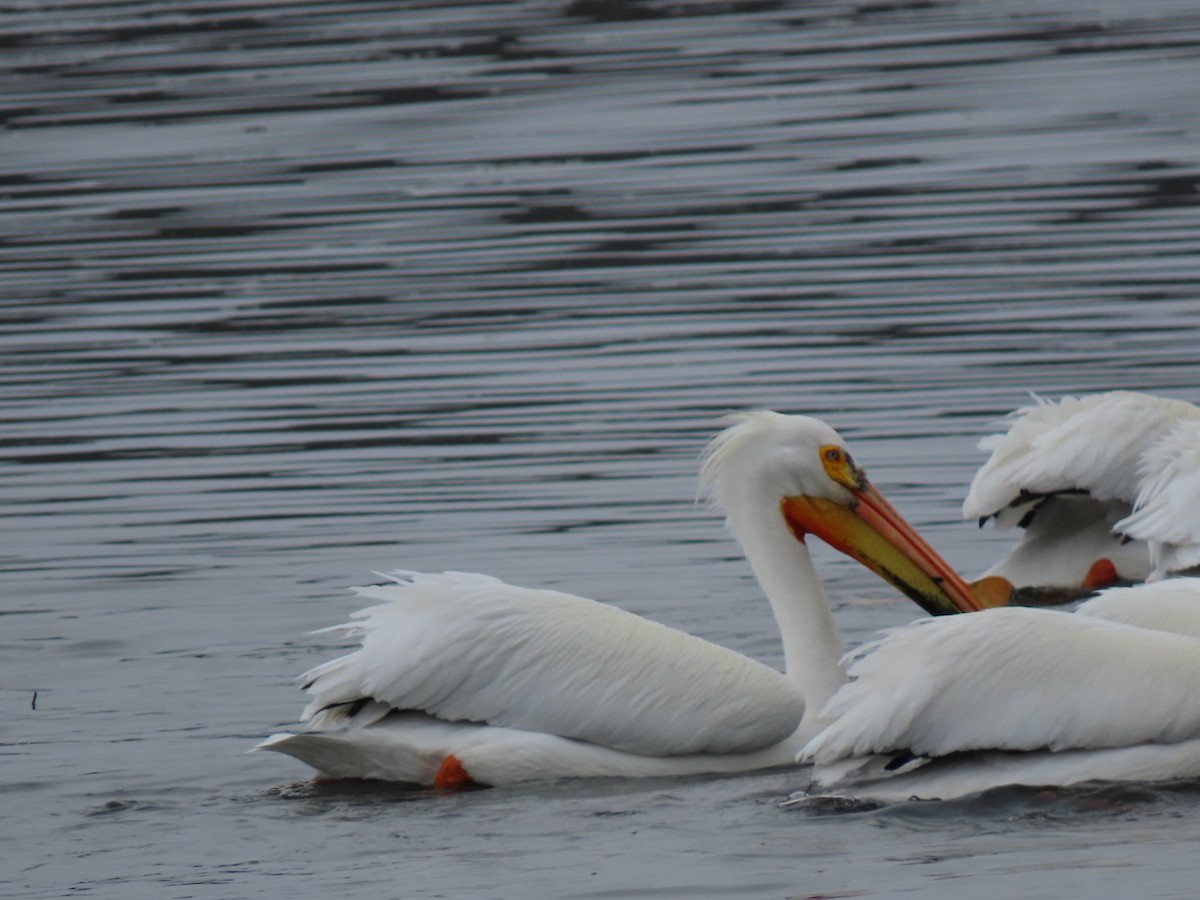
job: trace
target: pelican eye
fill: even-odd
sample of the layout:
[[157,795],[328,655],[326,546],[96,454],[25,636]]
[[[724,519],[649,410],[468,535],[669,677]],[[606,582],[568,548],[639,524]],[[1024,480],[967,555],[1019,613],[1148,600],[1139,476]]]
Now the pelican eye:
[[820,448],[820,457],[826,473],[833,481],[851,490],[858,490],[862,488],[863,476],[854,464],[850,455],[845,449],[838,445],[825,445]]

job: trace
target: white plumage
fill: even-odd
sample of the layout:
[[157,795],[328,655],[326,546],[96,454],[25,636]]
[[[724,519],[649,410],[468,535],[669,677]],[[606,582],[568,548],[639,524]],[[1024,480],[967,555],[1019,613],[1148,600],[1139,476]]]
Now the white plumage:
[[1200,738],[1172,744],[1146,744],[1102,750],[1075,750],[1016,753],[1008,751],[984,751],[941,758],[934,763],[919,759],[889,772],[885,767],[896,763],[889,757],[852,758],[837,765],[816,767],[811,788],[793,795],[782,806],[809,804],[816,798],[847,797],[863,801],[893,803],[913,799],[952,799],[1003,786],[1067,786],[1096,781],[1160,782],[1200,776]]
[[[1014,550],[982,575],[1007,579],[1020,599],[1062,601],[1115,581],[1140,582],[1152,573],[1151,556],[1168,517],[1178,527],[1187,511],[1170,499],[1189,487],[1200,493],[1200,454],[1195,449],[1200,409],[1187,402],[1127,391],[1117,391],[1077,398],[1065,397],[1056,403],[1035,397],[1035,404],[1015,411],[1009,431],[984,438],[979,446],[992,454],[975,476],[963,506],[964,518],[995,519],[999,528],[1023,527],[1022,537]],[[1200,535],[1200,517],[1193,513],[1186,518]],[[1139,518],[1129,518],[1136,504],[1147,509]],[[1180,554],[1169,557],[1168,564],[1178,564]],[[1160,485],[1151,497],[1150,481]],[[1167,439],[1178,432],[1173,444]]]
[[[362,641],[360,648],[307,673],[309,734],[276,734],[259,746],[300,758],[328,776],[392,779],[426,784],[503,783],[552,777],[676,775],[750,770],[788,764],[796,755],[815,762],[813,789],[892,801],[910,796],[951,797],[1003,784],[1068,784],[1093,778],[1152,780],[1200,775],[1200,579],[1176,579],[1104,592],[1071,614],[1003,608],[901,627],[840,661],[840,640],[803,539],[811,532],[866,563],[935,612],[979,609],[969,589],[870,486],[834,431],[816,420],[758,412],[738,417],[707,448],[702,478],[740,542],[780,625],[787,671],[783,675],[723,648],[593,601],[553,591],[519,588],[473,573],[397,574],[392,584],[359,589],[360,595],[380,602],[336,629]],[[1172,482],[1193,477],[1186,463],[1191,441],[1180,423],[1178,445],[1159,444],[1146,456],[1141,526],[1162,529],[1165,513],[1154,511]],[[1123,483],[1094,455],[1075,461],[1074,478],[1117,488]],[[1009,506],[1045,502],[1018,490]],[[1108,456],[1128,466],[1133,447]],[[1042,522],[1062,512],[1038,506]],[[1188,533],[1158,530],[1163,541]]]
[[1081,489],[1097,499],[1132,502],[1139,488],[1141,454],[1184,418],[1200,418],[1200,410],[1190,403],[1131,391],[1115,391],[1077,398],[1064,396],[1058,403],[1034,396],[1035,404],[1015,411],[1008,433],[987,436],[978,446],[992,454],[975,476],[963,506],[964,517],[975,518],[994,515],[1020,501],[1022,492],[1038,495]]
[[1138,628],[1172,633],[1200,639],[1200,577],[1177,577],[1142,585],[1109,588],[1079,605],[1075,614],[1128,625]]
[[948,798],[1005,784],[1064,785],[1099,778],[1114,780],[1161,780],[1200,776],[1200,578],[1106,590],[1072,614],[1024,608],[994,609],[968,616],[922,621],[896,629],[851,655],[848,684],[821,710],[829,725],[806,746],[799,758],[816,763],[813,793],[833,792],[880,800]]
[[368,727],[353,727],[332,731],[274,735],[259,744],[255,749],[275,750],[302,760],[327,777],[386,780],[422,785],[434,785],[450,753],[477,784],[501,785],[552,778],[589,777],[666,777],[751,771],[791,765],[804,740],[795,736],[757,751],[745,753],[648,756],[618,751],[604,746],[543,733],[468,722],[447,722],[418,712],[394,713]]
[[[797,728],[805,708],[800,687],[780,673],[735,652],[608,605],[554,591],[517,588],[489,576],[465,573],[401,575],[398,584],[358,588],[358,596],[384,602],[359,613],[355,622],[339,627],[347,636],[361,638],[361,649],[305,673],[312,699],[300,718],[317,730],[337,725],[337,714],[366,695],[376,701],[375,715],[357,714],[358,725],[367,725],[394,709],[417,709],[446,721],[475,721],[578,739],[641,755],[738,753],[756,750],[787,738]],[[669,680],[658,676],[669,668]]]
[[[850,680],[820,711],[828,726],[807,745],[799,758],[815,762],[812,791],[881,799],[952,797],[1010,783],[1066,785],[1092,779],[1149,780],[1200,777],[1200,578],[1171,579],[1103,591],[1072,614],[1017,608],[987,610],[977,615],[916,622],[861,648],[846,660]],[[1054,402],[1042,400],[1016,412],[1010,429],[980,442],[992,455],[974,478],[963,514],[1025,529],[1017,547],[985,574],[1009,581],[1013,598],[1062,600],[1097,587],[1096,577],[1134,581],[1168,574],[1200,563],[1200,411],[1188,403],[1133,392],[1120,391]]]
[[1146,451],[1141,458],[1140,485],[1133,512],[1113,526],[1117,532],[1148,543],[1153,569],[1150,577],[1159,578],[1200,565],[1200,420],[1185,417]]
[[435,785],[474,781],[493,785],[536,778],[608,775],[638,776],[737,771],[787,764],[822,724],[816,712],[844,681],[840,638],[802,537],[810,532],[836,545],[910,593],[933,612],[980,608],[969,588],[867,482],[833,429],[814,419],[761,412],[737,416],[706,450],[701,480],[724,511],[772,607],[783,637],[785,675],[729,650],[597,602],[559,592],[519,588],[476,573],[397,574],[393,584],[359,589],[360,595],[380,602],[336,629],[361,640],[361,647],[304,675],[310,702],[303,714],[311,732],[275,735],[258,746],[302,759],[328,776],[381,778]]
[[1148,741],[1171,743],[1200,734],[1200,645],[1193,638],[1046,610],[1011,608],[942,620],[928,620],[893,631],[884,640],[865,646],[849,670],[854,681],[839,691],[822,712],[833,722],[804,751],[817,763],[869,753],[909,751],[923,756],[944,756],[961,751],[986,749],[1021,750],[1121,747]]

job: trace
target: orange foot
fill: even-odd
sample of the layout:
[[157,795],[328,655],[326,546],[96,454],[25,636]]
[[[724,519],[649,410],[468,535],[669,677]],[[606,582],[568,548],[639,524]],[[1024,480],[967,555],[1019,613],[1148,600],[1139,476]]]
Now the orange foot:
[[1114,584],[1120,579],[1114,564],[1108,558],[1102,558],[1095,561],[1090,568],[1083,581],[1083,587],[1088,590],[1094,590]]
[[434,787],[440,789],[459,789],[472,786],[476,783],[459,759],[451,753],[444,758],[434,779]]

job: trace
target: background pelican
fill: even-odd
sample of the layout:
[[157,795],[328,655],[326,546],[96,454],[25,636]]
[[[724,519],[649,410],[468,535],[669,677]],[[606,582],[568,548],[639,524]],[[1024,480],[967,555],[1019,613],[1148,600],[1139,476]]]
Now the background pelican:
[[359,595],[383,602],[355,615],[356,621],[338,628],[362,640],[362,648],[311,670],[304,677],[311,701],[302,716],[311,732],[275,735],[258,746],[298,757],[329,776],[379,778],[445,786],[473,782],[498,784],[535,778],[602,775],[644,776],[747,770],[787,764],[822,724],[817,712],[845,680],[838,632],[803,538],[811,532],[871,568],[936,613],[980,608],[967,586],[869,483],[834,430],[816,419],[759,412],[736,416],[705,452],[701,481],[725,515],[773,609],[783,640],[786,675],[705,641],[597,602],[557,592],[519,588],[476,574],[397,575],[394,584],[359,589]]
[[[1200,434],[1200,409],[1187,402],[1127,391],[1116,391],[1078,398],[1066,397],[1054,402],[1035,397],[1035,404],[1015,411],[1009,431],[984,438],[979,446],[992,454],[975,476],[963,506],[964,518],[995,521],[998,528],[1020,527],[1023,534],[1013,550],[983,574],[992,593],[1021,602],[1062,602],[1112,583],[1142,581],[1152,573],[1152,542],[1167,536],[1178,537],[1181,518],[1200,536],[1200,518],[1169,498],[1184,481],[1177,462],[1186,459],[1193,497],[1200,491],[1200,455],[1180,456],[1181,448]],[[1136,505],[1148,505],[1149,497],[1138,493],[1156,479],[1159,486],[1151,509],[1135,520],[1128,519]],[[1163,564],[1178,567],[1181,554],[1162,553]],[[1182,428],[1174,444],[1162,443]],[[1158,460],[1156,472],[1146,475],[1154,460]],[[1200,551],[1188,558],[1200,563]]]

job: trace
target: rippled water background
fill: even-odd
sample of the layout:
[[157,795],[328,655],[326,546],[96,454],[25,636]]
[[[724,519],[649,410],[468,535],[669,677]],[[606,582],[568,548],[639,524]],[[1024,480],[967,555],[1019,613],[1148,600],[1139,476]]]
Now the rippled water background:
[[[678,897],[1191,895],[1194,886],[1197,786],[1000,792],[974,800],[835,815],[779,810],[774,803],[804,781],[796,772],[678,781],[549,783],[438,798],[384,786],[314,788],[297,762],[243,751],[299,714],[295,675],[335,651],[327,636],[304,636],[355,608],[344,588],[385,567],[469,569],[599,597],[778,664],[771,616],[716,516],[693,504],[696,456],[720,413],[756,405],[817,414],[839,426],[878,485],[968,574],[983,569],[1004,541],[957,518],[980,436],[1032,389],[1056,395],[1127,386],[1200,401],[1196,346],[1200,331],[1200,17],[1188,2],[748,2],[258,3],[7,3],[0,15],[0,549],[0,893],[15,897]],[[827,552],[818,557],[850,643],[917,614],[870,575]]]

